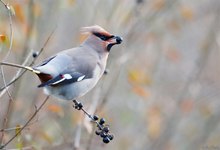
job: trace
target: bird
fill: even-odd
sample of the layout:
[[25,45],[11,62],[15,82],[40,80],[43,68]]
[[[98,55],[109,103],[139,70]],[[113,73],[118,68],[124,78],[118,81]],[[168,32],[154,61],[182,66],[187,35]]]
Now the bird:
[[81,32],[84,34],[88,34],[88,37],[77,47],[72,48],[65,50],[63,50],[46,59],[37,65],[32,67],[28,66],[23,66],[16,64],[5,62],[0,62],[0,65],[4,65],[22,68],[30,71],[36,74],[39,78],[41,82],[38,86],[39,88],[43,88],[45,93],[49,95],[53,96],[59,99],[68,100],[73,100],[83,96],[95,87],[95,86],[104,73],[106,66],[108,57],[111,50],[114,45],[121,44],[123,40],[122,37],[111,34],[107,31],[101,27],[97,25],[90,26],[81,28]]

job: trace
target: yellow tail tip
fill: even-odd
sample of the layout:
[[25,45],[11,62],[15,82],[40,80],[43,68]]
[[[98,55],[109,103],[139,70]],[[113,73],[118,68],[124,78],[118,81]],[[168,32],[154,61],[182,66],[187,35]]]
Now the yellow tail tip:
[[35,70],[31,67],[27,66],[25,68],[28,70],[34,72],[32,73],[40,74],[41,72],[37,70]]

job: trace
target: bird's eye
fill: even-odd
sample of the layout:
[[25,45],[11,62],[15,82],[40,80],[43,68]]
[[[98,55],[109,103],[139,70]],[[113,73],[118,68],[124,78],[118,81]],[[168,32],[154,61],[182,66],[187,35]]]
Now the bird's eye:
[[104,41],[108,40],[107,39],[107,37],[103,35],[102,34],[99,38]]
[[106,41],[113,37],[114,36],[108,36],[98,33],[93,33],[93,34],[101,39],[101,40]]

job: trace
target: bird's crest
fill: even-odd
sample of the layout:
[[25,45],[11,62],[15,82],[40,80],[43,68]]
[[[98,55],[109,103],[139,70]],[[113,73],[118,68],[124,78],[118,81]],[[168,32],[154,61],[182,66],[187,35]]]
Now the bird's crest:
[[100,33],[104,35],[108,35],[107,36],[111,35],[111,34],[101,27],[97,25],[93,25],[95,26],[82,27],[81,30],[81,32],[85,34],[92,33]]

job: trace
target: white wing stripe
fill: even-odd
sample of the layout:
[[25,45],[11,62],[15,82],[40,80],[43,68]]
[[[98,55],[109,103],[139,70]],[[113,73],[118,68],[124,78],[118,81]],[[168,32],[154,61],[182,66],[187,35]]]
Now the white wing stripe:
[[72,76],[69,74],[65,74],[62,76],[66,79],[72,79]]
[[77,79],[78,82],[84,79],[85,75],[81,76]]
[[55,85],[65,80],[65,78],[63,78],[59,80],[51,84],[54,85]]

